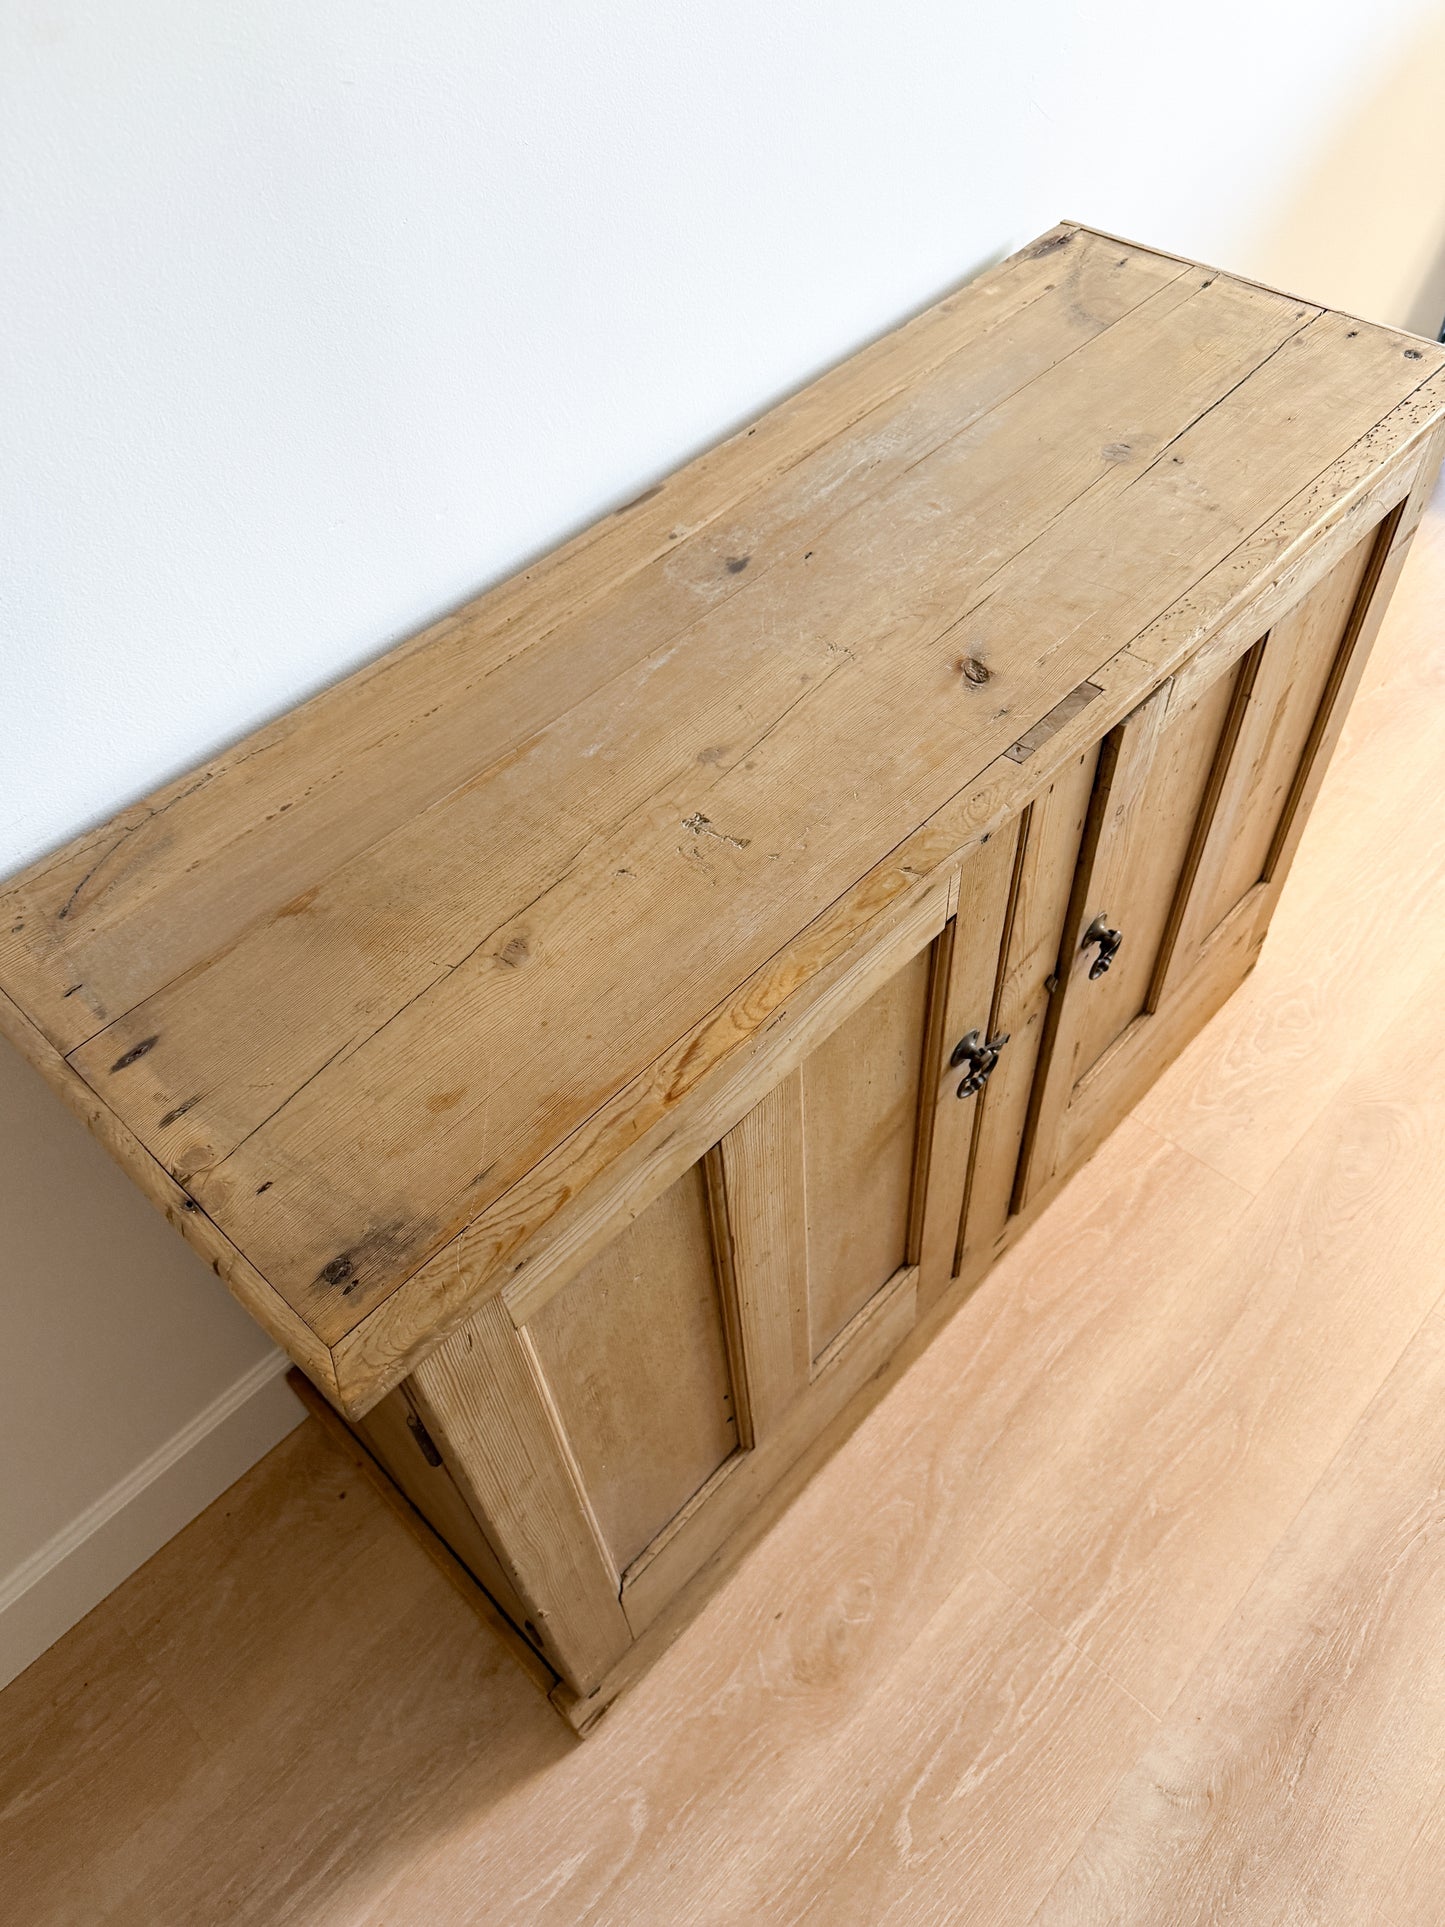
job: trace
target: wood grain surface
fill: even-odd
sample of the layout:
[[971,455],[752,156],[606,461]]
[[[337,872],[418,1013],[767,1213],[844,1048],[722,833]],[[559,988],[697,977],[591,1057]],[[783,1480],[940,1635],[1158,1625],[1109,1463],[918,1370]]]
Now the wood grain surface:
[[177,1187],[182,1231],[228,1257],[222,1274],[346,1411],[359,1414],[512,1274],[555,1214],[739,1066],[782,1005],[1037,789],[1082,708],[1102,733],[1247,595],[1257,597],[1416,451],[1445,406],[1445,351],[1168,256],[1065,225],[862,354],[558,552],[218,759],[36,865],[0,893],[0,1016],[71,1096],[88,1091],[105,1136],[150,1192]]
[[0,1884],[10,1910],[33,1927],[279,1927],[679,1925],[809,1921],[1211,1927],[1436,1927],[1445,1885],[1445,1272],[1442,956],[1445,880],[1435,806],[1445,765],[1445,519],[1431,518],[1417,542],[1259,964],[1243,988],[733,1573],[702,1616],[579,1746],[341,1455],[306,1425],[0,1696]]

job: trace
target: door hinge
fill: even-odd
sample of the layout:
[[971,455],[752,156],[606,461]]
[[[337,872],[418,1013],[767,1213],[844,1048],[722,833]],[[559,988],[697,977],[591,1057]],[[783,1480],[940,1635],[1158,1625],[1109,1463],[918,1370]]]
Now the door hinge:
[[407,1425],[428,1464],[435,1468],[442,1468],[443,1461],[440,1453],[422,1421],[414,1411],[407,1416]]

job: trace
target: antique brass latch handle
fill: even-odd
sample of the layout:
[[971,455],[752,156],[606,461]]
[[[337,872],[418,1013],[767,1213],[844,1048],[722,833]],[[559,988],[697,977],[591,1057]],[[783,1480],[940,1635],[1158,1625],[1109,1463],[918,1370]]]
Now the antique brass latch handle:
[[1123,940],[1121,931],[1108,925],[1106,913],[1102,913],[1090,923],[1081,940],[1081,948],[1086,949],[1092,944],[1098,943],[1098,954],[1091,965],[1088,974],[1090,981],[1096,980],[1107,972]]
[[951,1068],[968,1067],[968,1072],[958,1085],[956,1096],[961,1099],[975,1094],[983,1088],[997,1063],[1000,1051],[1009,1041],[1009,1033],[999,1033],[985,1043],[983,1031],[976,1029],[966,1034],[954,1048],[949,1061]]

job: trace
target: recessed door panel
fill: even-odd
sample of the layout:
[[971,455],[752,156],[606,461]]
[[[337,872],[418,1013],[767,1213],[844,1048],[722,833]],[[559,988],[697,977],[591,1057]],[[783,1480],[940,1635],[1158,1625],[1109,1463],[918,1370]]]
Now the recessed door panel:
[[913,957],[804,1062],[802,1076],[802,1119],[810,1345],[816,1359],[864,1306],[906,1264],[923,1073],[932,947]]
[[1250,890],[1263,879],[1272,847],[1336,664],[1336,655],[1377,542],[1373,532],[1354,547],[1265,638],[1228,783],[1224,791],[1184,935],[1186,956],[1214,930]]
[[[1170,707],[1152,744],[1149,765],[1128,796],[1115,793],[1105,831],[1115,844],[1109,855],[1114,877],[1112,895],[1104,877],[1089,904],[1091,921],[1098,916],[1122,938],[1104,973],[1088,983],[1088,994],[1080,998],[1073,1050],[1072,1077],[1081,1078],[1143,1012],[1215,759],[1220,749],[1238,677],[1237,670],[1220,675],[1179,715]],[[1100,957],[1097,944],[1088,963],[1091,969]]]
[[527,1328],[604,1542],[619,1570],[625,1569],[738,1447],[738,1427],[703,1169],[695,1165],[543,1307]]

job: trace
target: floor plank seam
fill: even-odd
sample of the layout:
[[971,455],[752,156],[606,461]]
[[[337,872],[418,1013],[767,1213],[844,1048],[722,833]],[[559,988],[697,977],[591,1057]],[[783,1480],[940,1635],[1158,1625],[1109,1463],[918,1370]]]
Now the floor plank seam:
[[[1260,1191],[1252,1190],[1235,1175],[1222,1169],[1201,1153],[1178,1139],[1167,1128],[1156,1121],[1147,1120],[1135,1113],[1130,1113],[1130,1122],[1161,1142],[1168,1145],[1195,1166],[1228,1183],[1239,1195],[1242,1212],[1252,1205],[1266,1186],[1261,1186]],[[1210,1029],[1207,1025],[1201,1036],[1207,1037]],[[1224,1016],[1228,1009],[1227,1005],[1220,1016]]]
[[976,1569],[983,1572],[1019,1604],[1021,1608],[1039,1621],[1092,1671],[1106,1681],[1157,1725],[1162,1717],[1147,1705],[1086,1650],[1073,1636],[1065,1631],[1029,1598],[1000,1577],[994,1569],[980,1561]]

